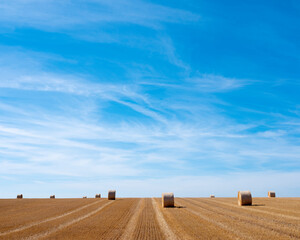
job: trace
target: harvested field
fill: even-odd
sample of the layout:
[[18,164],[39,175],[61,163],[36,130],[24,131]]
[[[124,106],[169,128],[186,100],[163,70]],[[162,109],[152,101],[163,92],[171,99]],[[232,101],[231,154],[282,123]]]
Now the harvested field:
[[300,239],[300,198],[253,198],[253,206],[238,206],[236,198],[175,198],[175,208],[163,208],[161,198],[125,198],[112,201],[105,199],[80,199],[24,199],[20,202],[16,199],[0,200],[0,239],[147,239],[251,239]]

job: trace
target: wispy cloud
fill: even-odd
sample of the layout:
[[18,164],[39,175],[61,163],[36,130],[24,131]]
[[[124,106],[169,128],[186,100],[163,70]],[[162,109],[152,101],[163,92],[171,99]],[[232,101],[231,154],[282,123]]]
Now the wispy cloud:
[[[8,107],[8,104],[2,104],[0,110],[4,112],[12,112],[16,114],[15,118],[10,118],[9,122],[2,118],[0,132],[1,148],[3,159],[22,158],[27,161],[27,167],[32,166],[32,171],[35,172],[40,163],[42,168],[44,163],[51,164],[44,170],[49,169],[48,174],[54,174],[57,167],[57,163],[62,162],[61,170],[67,174],[84,176],[87,172],[91,172],[95,165],[101,166],[105,169],[110,167],[124,165],[129,170],[125,173],[129,175],[136,174],[149,175],[153,174],[151,168],[145,172],[142,164],[149,163],[170,164],[175,173],[179,169],[184,172],[202,166],[202,171],[211,169],[207,159],[213,162],[217,162],[222,166],[226,166],[228,170],[239,168],[243,169],[243,165],[253,161],[250,165],[263,169],[265,163],[280,161],[273,166],[278,167],[288,164],[296,164],[299,153],[297,146],[286,140],[288,133],[284,131],[278,132],[266,132],[252,133],[247,131],[256,125],[242,126],[229,119],[225,122],[219,122],[221,116],[214,114],[207,118],[197,114],[188,122],[184,124],[178,119],[164,118],[162,122],[155,116],[150,115],[154,122],[146,124],[137,120],[125,122],[119,122],[117,126],[106,121],[95,121],[93,111],[86,113],[85,105],[77,106],[77,111],[51,112],[42,108],[32,108],[27,105],[26,110],[19,110],[15,107]],[[86,173],[78,167],[84,160]],[[9,165],[4,161],[12,174],[14,164]],[[86,116],[85,118],[78,117],[83,111]],[[116,175],[124,175],[116,171]],[[285,162],[280,162],[284,156]],[[147,105],[141,107],[147,109]],[[72,167],[67,167],[70,163]],[[27,174],[31,173],[28,169]]]
[[63,29],[78,28],[87,24],[125,23],[129,23],[154,28],[159,28],[161,23],[168,22],[182,23],[192,21],[197,21],[199,16],[190,12],[179,9],[176,9],[142,1],[100,1],[70,1],[56,2],[48,0],[42,2],[35,0],[26,1],[20,0],[14,0],[12,1],[2,1],[0,5],[1,16],[0,21],[1,21],[16,27],[25,26],[33,27],[43,29]]
[[[167,23],[184,24],[192,22],[196,22],[200,20],[200,16],[191,12],[144,1],[135,1],[137,0],[123,1],[119,0],[111,2],[106,0],[100,1],[88,0],[90,1],[64,1],[59,3],[48,0],[42,2],[34,0],[26,1],[18,0],[0,2],[0,26],[3,26],[2,32],[12,32],[16,29],[25,28],[64,34],[77,39],[99,43],[115,43],[141,49],[150,52],[157,52],[165,56],[170,63],[182,68],[188,71],[189,67],[177,54],[172,39],[166,34],[161,34]],[[128,26],[141,28],[144,30],[132,33]],[[116,28],[121,31],[115,31]]]
[[[295,165],[298,153],[297,145],[290,142],[291,137],[288,130],[281,124],[281,130],[252,132],[260,123],[240,124],[219,112],[219,108],[212,103],[208,97],[191,94],[196,91],[210,93],[232,90],[246,86],[248,82],[244,80],[230,79],[220,76],[204,75],[200,78],[184,80],[191,83],[183,87],[174,85],[149,83],[167,92],[175,88],[178,95],[172,95],[165,100],[158,96],[148,94],[144,84],[137,81],[127,84],[116,83],[112,84],[96,83],[88,80],[83,76],[79,77],[41,71],[39,67],[33,67],[34,74],[20,72],[16,74],[9,72],[7,79],[4,73],[0,88],[20,91],[28,91],[54,93],[60,93],[70,99],[56,107],[54,102],[46,108],[35,103],[18,103],[18,108],[11,103],[3,101],[0,105],[0,110],[7,116],[8,112],[12,117],[2,117],[0,130],[2,145],[1,151],[7,160],[20,155],[14,153],[17,149],[21,150],[22,156],[30,163],[34,164],[47,162],[51,164],[61,161],[70,164],[80,163],[85,158],[89,169],[95,162],[105,166],[108,161],[117,165],[122,164],[133,169],[127,173],[138,172],[143,172],[143,164],[156,162],[161,164],[172,163],[173,170],[197,168],[202,165],[207,171],[211,168],[206,159],[217,162],[228,169],[243,168],[248,161],[254,161],[250,166],[265,169],[264,164],[268,164],[274,160],[279,162],[273,166]],[[108,110],[103,101],[108,103],[113,102],[120,104],[144,116],[149,117],[149,121],[144,122],[140,119],[129,115],[126,121],[115,119],[112,123],[105,118],[114,110]],[[77,174],[76,166],[69,174]],[[191,103],[203,101],[205,105]],[[57,154],[52,154],[53,149],[57,149]],[[285,156],[286,162],[279,161]],[[77,107],[69,108],[70,103]],[[152,174],[150,169],[147,174]]]
[[[70,186],[70,194],[87,189],[95,190],[95,186],[121,188],[132,193],[123,196],[137,196],[141,188],[148,188],[150,193],[140,194],[146,196],[166,189],[173,190],[183,196],[189,196],[189,191],[194,188],[201,189],[201,194],[208,195],[212,189],[225,196],[236,194],[234,189],[252,186],[261,194],[273,184],[268,178],[286,178],[285,184],[275,181],[285,195],[284,187],[297,185],[291,179],[299,176],[299,104],[295,103],[297,99],[278,94],[274,89],[287,86],[287,81],[273,84],[253,74],[223,71],[221,67],[202,67],[205,60],[196,58],[199,62],[189,60],[195,57],[185,53],[196,39],[203,51],[207,44],[201,35],[188,35],[201,30],[202,26],[193,26],[201,21],[200,15],[187,10],[168,7],[146,1],[60,1],[14,0],[0,2],[0,32],[4,45],[0,46],[0,168],[1,178],[17,190],[23,178],[29,183],[24,187],[32,192],[36,183],[50,191],[52,181],[57,186]],[[285,106],[279,109],[275,100]],[[204,183],[210,182],[210,189]],[[188,34],[181,38],[176,35]],[[216,69],[210,72],[204,69]],[[265,183],[261,188],[260,181]]]
[[171,88],[180,90],[184,91],[208,93],[214,93],[231,91],[239,89],[258,82],[254,80],[243,79],[229,78],[223,76],[211,74],[200,74],[196,73],[194,77],[180,79],[177,84],[175,83],[170,83],[169,84],[167,80],[166,83],[160,82],[156,82],[142,81],[141,84],[144,85],[149,85],[156,86],[164,88]]
[[198,90],[202,92],[223,92],[227,91],[241,88],[254,82],[252,79],[252,81],[248,80],[232,78],[225,78],[227,77],[211,74],[201,74],[198,76],[196,76],[192,78],[187,79],[187,82],[189,82],[194,85],[194,87]]

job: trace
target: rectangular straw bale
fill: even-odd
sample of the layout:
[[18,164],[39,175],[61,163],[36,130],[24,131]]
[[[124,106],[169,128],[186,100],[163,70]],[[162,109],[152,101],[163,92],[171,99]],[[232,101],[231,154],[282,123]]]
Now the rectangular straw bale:
[[116,190],[109,190],[108,193],[108,200],[115,200],[116,196]]
[[276,195],[274,191],[270,191],[269,190],[268,195],[269,198],[276,197]]
[[162,196],[162,207],[174,207],[174,194],[172,193],[163,193]]

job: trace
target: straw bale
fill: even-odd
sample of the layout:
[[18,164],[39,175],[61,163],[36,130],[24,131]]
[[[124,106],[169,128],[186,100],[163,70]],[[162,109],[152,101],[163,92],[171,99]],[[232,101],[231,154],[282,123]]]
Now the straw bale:
[[19,199],[22,199],[23,198],[23,194],[19,194],[21,195],[17,195],[18,200]]
[[242,206],[247,205],[252,205],[252,196],[250,191],[239,191],[238,194],[238,205]]
[[276,195],[274,191],[270,191],[269,190],[268,195],[269,198],[276,197]]
[[51,199],[55,199],[55,195],[51,195],[50,198]]
[[162,196],[162,207],[174,207],[174,194],[172,193],[163,193]]
[[116,190],[109,190],[108,193],[108,200],[115,200],[116,196]]
[[97,194],[96,193],[95,198],[101,198],[101,194]]

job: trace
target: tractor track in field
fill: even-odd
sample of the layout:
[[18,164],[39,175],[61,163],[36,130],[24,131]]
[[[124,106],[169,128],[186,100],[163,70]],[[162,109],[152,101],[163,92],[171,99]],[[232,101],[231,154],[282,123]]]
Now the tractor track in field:
[[[276,217],[280,217],[294,220],[300,220],[300,217],[291,216],[279,213],[274,213],[258,209],[255,209],[246,207],[245,209],[248,211],[256,212],[259,213],[263,213],[271,215]],[[237,208],[239,208],[239,206],[233,205],[235,204],[220,202],[218,200],[218,203],[232,207]],[[213,201],[215,201],[214,199]]]
[[156,240],[160,240],[164,239],[164,235],[162,231],[156,218],[156,217],[152,203],[152,200],[148,198],[149,199],[144,199],[143,203],[141,207],[141,211],[134,231],[131,239],[137,239],[150,240],[154,239]]
[[39,221],[26,225],[21,227],[4,232],[2,232],[0,233],[0,237],[10,234],[25,230],[38,225],[49,222],[50,221],[54,221],[67,216],[73,214],[91,206],[95,205],[100,202],[94,202],[89,204],[88,204],[71,211],[68,212],[60,215],[58,216],[52,217]]
[[114,202],[108,202],[103,205],[102,205],[95,210],[84,215],[76,218],[72,220],[61,224],[45,232],[34,235],[27,238],[25,239],[28,240],[32,240],[44,238],[51,234],[52,234],[63,229],[80,221],[90,217],[103,209],[107,206],[113,203]]
[[[204,199],[196,199],[198,200],[190,199],[186,199],[188,200],[197,202],[199,204],[203,204],[207,206],[208,207],[217,209],[221,211],[226,211],[229,213],[227,214],[233,213],[237,215],[253,219],[256,221],[263,221],[265,224],[267,219],[267,224],[270,223],[277,224],[286,225],[286,227],[290,227],[292,226],[297,228],[298,224],[290,222],[286,222],[281,218],[275,218],[271,215],[266,214],[262,212],[258,215],[254,215],[252,214],[250,215],[246,212],[243,211],[256,206],[246,206],[244,207],[232,205],[228,204],[227,206],[232,208],[233,209],[221,207],[219,203],[221,203],[220,201],[216,201],[212,200],[212,201]],[[280,217],[282,216],[277,216]]]
[[161,231],[162,230],[166,240],[179,240],[179,239],[174,233],[164,218],[163,213],[162,215],[161,211],[158,206],[157,203],[153,197],[152,199],[152,203],[156,216],[156,218],[160,227]]
[[[295,220],[300,220],[300,217],[292,216],[278,213],[274,213],[263,210],[250,208],[248,207],[243,208],[247,211],[250,211],[260,213],[268,214],[273,216],[285,218]],[[213,201],[217,202],[224,205],[236,208],[240,208],[241,207],[233,204],[227,203],[225,203],[220,201],[212,200]]]
[[[239,231],[233,227],[227,225],[221,222],[209,217],[204,215],[199,212],[187,207],[185,210],[190,212],[195,215],[196,215],[206,221],[215,225],[219,227],[236,235],[236,239],[246,239],[250,240],[254,239],[253,237],[245,236],[243,232]],[[182,202],[177,200],[177,202],[184,204],[184,202]],[[186,201],[188,200],[183,200]]]
[[[285,209],[286,210],[283,210],[283,212],[287,212],[293,214],[298,214],[299,216],[300,212],[298,211],[297,211]],[[279,209],[274,207],[267,206],[267,208],[265,205],[264,209],[269,209],[273,211],[282,211],[282,210]],[[283,213],[277,213],[279,214],[287,216],[291,216],[290,215],[286,215]],[[291,217],[295,217],[297,218],[299,217],[293,216]]]
[[[209,203],[204,203],[202,199],[198,200],[185,199],[185,203],[186,202],[191,204],[193,208],[198,208],[209,213],[214,214],[216,219],[218,214],[224,221],[229,222],[229,220],[235,223],[235,226],[241,225],[244,226],[239,228],[244,230],[250,228],[261,229],[261,232],[265,232],[267,231],[277,237],[279,236],[289,238],[298,239],[300,238],[300,234],[296,227],[300,225],[295,224],[285,223],[289,226],[281,226],[278,222],[271,224],[273,223],[267,222],[272,220],[268,219],[258,216],[251,216],[244,213],[240,212],[246,208],[239,207],[240,210],[239,212],[228,209],[223,208],[219,206],[214,206]],[[247,234],[242,234],[245,235]]]
[[120,239],[123,240],[133,239],[132,238],[133,234],[135,229],[140,215],[142,211],[142,204],[145,200],[144,199],[140,199],[136,208],[135,212],[128,223],[124,232]]
[[132,239],[143,240],[176,240],[215,239],[230,240],[234,239],[249,240],[257,240],[270,239],[279,240],[300,239],[300,217],[299,212],[300,198],[278,198],[274,199],[262,198],[253,198],[253,206],[237,206],[236,198],[175,198],[175,207],[165,208],[161,206],[162,200],[158,198],[120,198],[113,201],[102,199],[57,199],[53,200],[45,199],[27,199],[18,201],[13,199],[0,199],[0,239],[23,239],[28,240],[45,239],[49,240],[60,239],[68,240],[87,239],[115,239],[128,240]]
[[264,231],[268,231],[276,235],[285,236],[289,238],[293,238],[297,239],[299,237],[299,233],[291,232],[291,230],[296,231],[297,225],[286,223],[293,226],[294,228],[289,227],[281,226],[277,222],[272,224],[270,223],[271,219],[267,219],[260,216],[251,216],[246,214],[242,212],[246,207],[238,207],[240,211],[238,212],[236,211],[234,212],[229,209],[218,207],[220,206],[213,206],[208,203],[203,203],[203,200],[193,200],[187,199],[186,202],[190,201],[193,205],[202,209],[224,217],[226,219],[233,221],[237,224],[243,224],[244,227],[240,229],[245,229],[251,227],[260,229]]
[[139,204],[140,199],[118,199],[110,202],[114,202],[114,204],[109,206],[87,218],[86,218],[67,227],[53,233],[47,236],[47,239],[108,239],[120,239],[125,232],[129,228],[128,225],[130,221],[135,214],[138,210],[137,207]]

